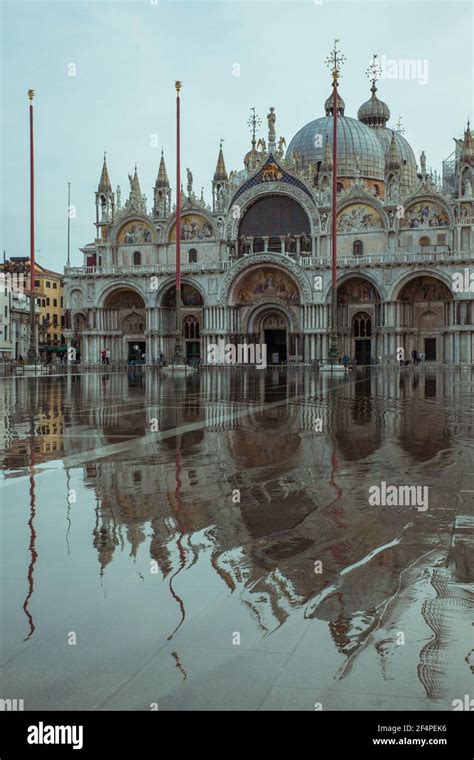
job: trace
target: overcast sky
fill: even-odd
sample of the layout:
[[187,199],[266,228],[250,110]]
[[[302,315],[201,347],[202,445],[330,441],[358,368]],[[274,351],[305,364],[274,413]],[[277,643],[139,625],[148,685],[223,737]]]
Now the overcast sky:
[[419,67],[419,79],[381,79],[377,95],[390,106],[392,126],[401,114],[407,137],[417,157],[424,148],[428,165],[438,169],[454,148],[453,137],[461,136],[472,107],[472,3],[463,2],[339,2],[335,0],[216,0],[212,2],[169,0],[33,2],[2,2],[2,228],[2,247],[10,257],[29,254],[28,88],[35,88],[36,190],[36,245],[39,264],[62,271],[66,258],[67,230],[67,182],[71,182],[72,201],[77,208],[77,219],[71,223],[71,263],[83,263],[79,248],[95,238],[95,196],[105,149],[113,189],[120,183],[123,201],[129,195],[128,177],[137,162],[141,187],[150,204],[162,146],[175,197],[175,79],[182,79],[182,164],[193,171],[195,192],[209,197],[221,137],[228,170],[242,168],[242,158],[251,145],[247,122],[253,105],[262,120],[261,134],[267,138],[266,113],[274,105],[277,116],[276,132],[288,141],[306,123],[324,114],[323,104],[331,89],[329,72],[324,62],[336,36],[346,57],[340,88],[348,116],[356,117],[358,106],[370,96],[366,69],[374,51],[386,59],[416,59]]

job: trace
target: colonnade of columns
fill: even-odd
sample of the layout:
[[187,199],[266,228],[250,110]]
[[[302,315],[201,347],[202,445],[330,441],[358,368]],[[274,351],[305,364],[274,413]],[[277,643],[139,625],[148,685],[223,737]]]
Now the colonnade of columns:
[[[356,309],[367,312],[372,319],[371,342],[371,356],[378,361],[380,356],[385,364],[397,361],[397,349],[403,346],[406,358],[410,358],[413,349],[423,353],[425,338],[436,339],[436,361],[474,363],[474,333],[472,325],[474,314],[474,301],[464,300],[444,301],[439,326],[417,325],[417,306],[410,302],[398,302],[343,304],[339,306],[339,331],[341,352],[354,356],[354,339],[351,320]],[[145,341],[147,362],[157,360],[161,352],[168,356],[173,356],[175,327],[173,308],[148,307],[136,310],[137,321],[142,320],[145,328],[142,335],[135,330],[129,335],[120,329],[124,309],[96,308],[88,310],[87,327],[80,338],[81,346],[81,360],[86,363],[99,362],[102,348],[109,349],[112,361],[126,360],[128,356],[128,342]],[[300,329],[294,329],[287,321],[288,354],[295,354],[307,362],[328,359],[330,334],[330,309],[328,304],[304,304],[298,307]],[[196,314],[200,324],[201,361],[206,361],[209,343],[218,343],[222,338],[231,343],[236,341],[251,342],[263,340],[261,335],[250,335],[242,322],[241,307],[213,305],[183,309],[183,317],[190,312]],[[65,332],[67,349],[71,347],[75,334],[71,329]]]

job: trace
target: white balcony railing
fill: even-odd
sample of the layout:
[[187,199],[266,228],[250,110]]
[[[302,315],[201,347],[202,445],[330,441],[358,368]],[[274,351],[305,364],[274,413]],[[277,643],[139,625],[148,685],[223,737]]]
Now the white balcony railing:
[[[474,261],[474,251],[451,251],[444,247],[437,246],[426,249],[419,249],[399,248],[395,251],[382,254],[372,254],[368,256],[337,256],[338,268],[352,267],[361,268],[376,266],[388,266],[421,263],[431,264],[436,263],[448,264]],[[165,275],[175,273],[174,265],[151,265],[113,265],[69,267],[65,267],[65,276],[70,277],[121,275]],[[225,272],[234,265],[235,261],[206,262],[189,264],[182,264],[182,272],[188,274],[210,272]],[[321,257],[301,256],[298,261],[299,265],[305,269],[322,269],[331,267],[331,257]],[[296,260],[295,255],[281,254],[274,254],[283,256],[292,260]],[[259,252],[252,255],[258,262]],[[271,253],[267,250],[261,253]]]

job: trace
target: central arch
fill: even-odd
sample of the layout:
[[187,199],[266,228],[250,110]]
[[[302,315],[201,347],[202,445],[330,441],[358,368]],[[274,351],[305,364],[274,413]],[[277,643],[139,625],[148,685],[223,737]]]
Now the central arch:
[[289,316],[284,307],[271,303],[258,306],[250,316],[249,323],[249,331],[256,336],[260,344],[266,346],[267,358],[267,364],[281,364],[286,362],[293,348],[292,342],[293,338],[291,334],[291,321]]
[[296,236],[310,236],[311,232],[310,220],[304,208],[291,196],[276,194],[270,194],[255,199],[247,208],[242,216],[239,225],[238,235],[240,239],[245,238],[253,241],[252,248],[254,254],[266,250],[273,252],[284,253],[284,240],[293,241],[296,247]]

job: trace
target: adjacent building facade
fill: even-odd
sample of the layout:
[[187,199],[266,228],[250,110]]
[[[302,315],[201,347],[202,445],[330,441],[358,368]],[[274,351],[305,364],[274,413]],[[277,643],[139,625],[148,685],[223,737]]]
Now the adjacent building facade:
[[[338,327],[341,351],[363,363],[394,363],[402,350],[408,359],[415,349],[431,362],[474,362],[474,274],[474,216],[472,190],[474,179],[474,146],[469,123],[443,168],[442,180],[428,171],[424,151],[418,165],[412,149],[400,130],[387,128],[390,110],[378,97],[374,78],[369,99],[359,109],[357,118],[346,116],[344,100],[338,95],[338,213]],[[275,108],[267,114],[268,136],[256,140],[257,119],[253,118],[252,141],[241,170],[227,172],[221,143],[212,184],[212,206],[195,195],[191,170],[182,197],[182,331],[187,358],[206,362],[210,343],[266,343],[269,361],[310,363],[328,359],[331,285],[331,188],[333,165],[333,95],[324,104],[324,115],[304,125],[287,145],[284,137],[277,137]],[[65,269],[65,305],[69,315],[65,338],[85,362],[98,362],[102,348],[109,348],[112,360],[131,360],[140,350],[148,362],[173,355],[175,332],[174,266],[176,243],[176,217],[163,153],[154,187],[152,209],[141,191],[137,169],[130,176],[130,197],[122,204],[120,187],[113,193],[105,157],[96,196],[96,240],[82,248],[84,265]]]

